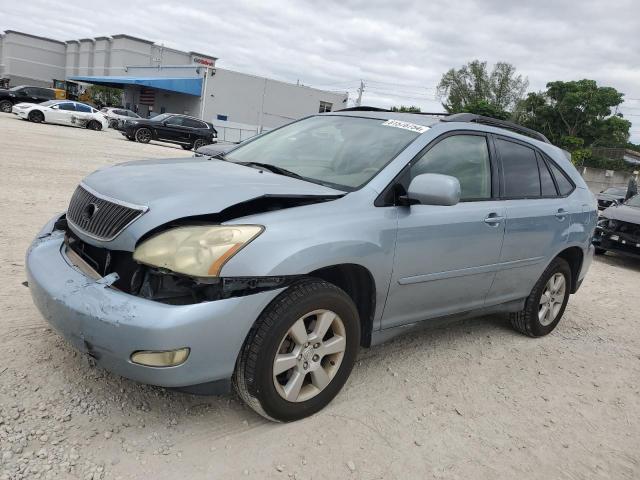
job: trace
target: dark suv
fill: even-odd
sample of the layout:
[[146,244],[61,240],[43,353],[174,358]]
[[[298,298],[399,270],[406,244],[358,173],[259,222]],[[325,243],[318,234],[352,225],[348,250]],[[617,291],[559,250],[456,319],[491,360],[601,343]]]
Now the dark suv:
[[13,104],[24,103],[41,103],[46,101],[55,99],[55,92],[53,89],[40,87],[28,86],[17,86],[8,90],[0,89],[0,111],[7,113],[11,113]]
[[214,141],[217,137],[217,131],[210,123],[185,115],[164,113],[150,119],[127,120],[121,130],[127,139],[144,143],[154,140],[171,143],[180,144],[184,150],[197,149]]

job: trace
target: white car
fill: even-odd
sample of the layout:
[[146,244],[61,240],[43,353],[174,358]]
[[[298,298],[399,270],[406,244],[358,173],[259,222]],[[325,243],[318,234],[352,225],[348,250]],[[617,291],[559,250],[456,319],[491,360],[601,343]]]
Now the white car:
[[66,100],[52,100],[40,104],[24,103],[15,104],[12,108],[12,112],[22,119],[28,120],[37,123],[43,122],[57,124],[74,126],[96,130],[106,129],[109,125],[106,117],[96,109],[88,105],[78,102]]
[[109,127],[117,129],[121,127],[127,120],[143,118],[136,113],[130,110],[122,108],[105,107],[100,110],[102,114],[106,116],[109,124]]

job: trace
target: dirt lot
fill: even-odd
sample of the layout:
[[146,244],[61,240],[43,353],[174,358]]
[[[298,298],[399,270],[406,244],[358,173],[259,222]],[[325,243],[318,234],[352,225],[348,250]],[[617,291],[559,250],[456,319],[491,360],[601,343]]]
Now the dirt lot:
[[0,478],[172,479],[177,478],[372,479],[447,478],[640,479],[640,262],[610,255],[596,260],[582,289],[571,300],[564,319],[550,337],[533,340],[513,332],[502,317],[485,318],[419,332],[362,353],[346,388],[329,407],[312,418],[292,424],[270,424],[239,403],[234,397],[197,397],[136,384],[93,367],[50,330],[31,302],[28,289],[24,287],[24,254],[35,233],[53,214],[64,209],[77,182],[96,168],[130,159],[191,155],[176,147],[130,143],[115,131],[97,132],[24,122],[0,113],[0,312]]

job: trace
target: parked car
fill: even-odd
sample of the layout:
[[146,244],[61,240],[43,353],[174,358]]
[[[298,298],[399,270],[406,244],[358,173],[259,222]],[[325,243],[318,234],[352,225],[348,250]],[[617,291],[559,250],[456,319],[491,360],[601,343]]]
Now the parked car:
[[56,94],[53,89],[40,87],[28,86],[17,86],[7,90],[3,89],[0,89],[0,111],[6,113],[11,113],[13,105],[20,103],[32,103],[32,104],[45,102],[56,98]]
[[132,111],[127,109],[109,107],[105,107],[100,110],[102,114],[107,117],[110,128],[121,129],[126,121],[134,119],[140,119],[141,117],[136,113]]
[[44,122],[49,123],[74,126],[96,130],[106,129],[108,125],[106,117],[100,113],[97,109],[83,103],[65,100],[46,101],[40,104],[22,103],[13,106],[12,110],[14,114],[23,119],[38,123]]
[[596,195],[599,210],[603,210],[613,205],[623,203],[626,197],[627,191],[626,187],[609,187]]
[[594,238],[595,254],[603,254],[609,251],[637,258],[640,258],[640,195],[636,195],[623,203],[617,203],[603,211],[598,221]]
[[595,198],[562,150],[550,144],[544,136],[512,124],[469,114],[438,116],[359,110],[314,115],[259,136],[225,153],[212,156],[130,162],[99,170],[86,177],[75,190],[66,213],[54,217],[39,233],[27,253],[26,266],[32,297],[43,315],[60,334],[107,369],[134,380],[201,393],[226,392],[232,383],[246,403],[266,418],[287,422],[313,414],[329,403],[348,379],[360,348],[378,344],[420,325],[432,325],[451,318],[508,313],[516,330],[534,338],[551,333],[561,319],[570,295],[578,290],[591,263],[594,248],[591,243],[597,216]]
[[197,118],[184,115],[165,113],[149,119],[129,120],[123,125],[121,133],[128,139],[142,143],[148,143],[153,140],[181,145],[185,150],[197,149],[207,144],[213,143],[217,136],[217,132],[213,125]]

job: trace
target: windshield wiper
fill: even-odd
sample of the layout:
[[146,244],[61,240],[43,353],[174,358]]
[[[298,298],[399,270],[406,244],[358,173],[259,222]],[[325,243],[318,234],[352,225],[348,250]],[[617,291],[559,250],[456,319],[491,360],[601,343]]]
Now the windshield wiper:
[[259,167],[274,173],[303,180],[308,181],[308,179],[296,173],[278,166],[273,165],[264,163],[256,162],[250,161],[252,162],[234,162],[243,165],[253,167]]

